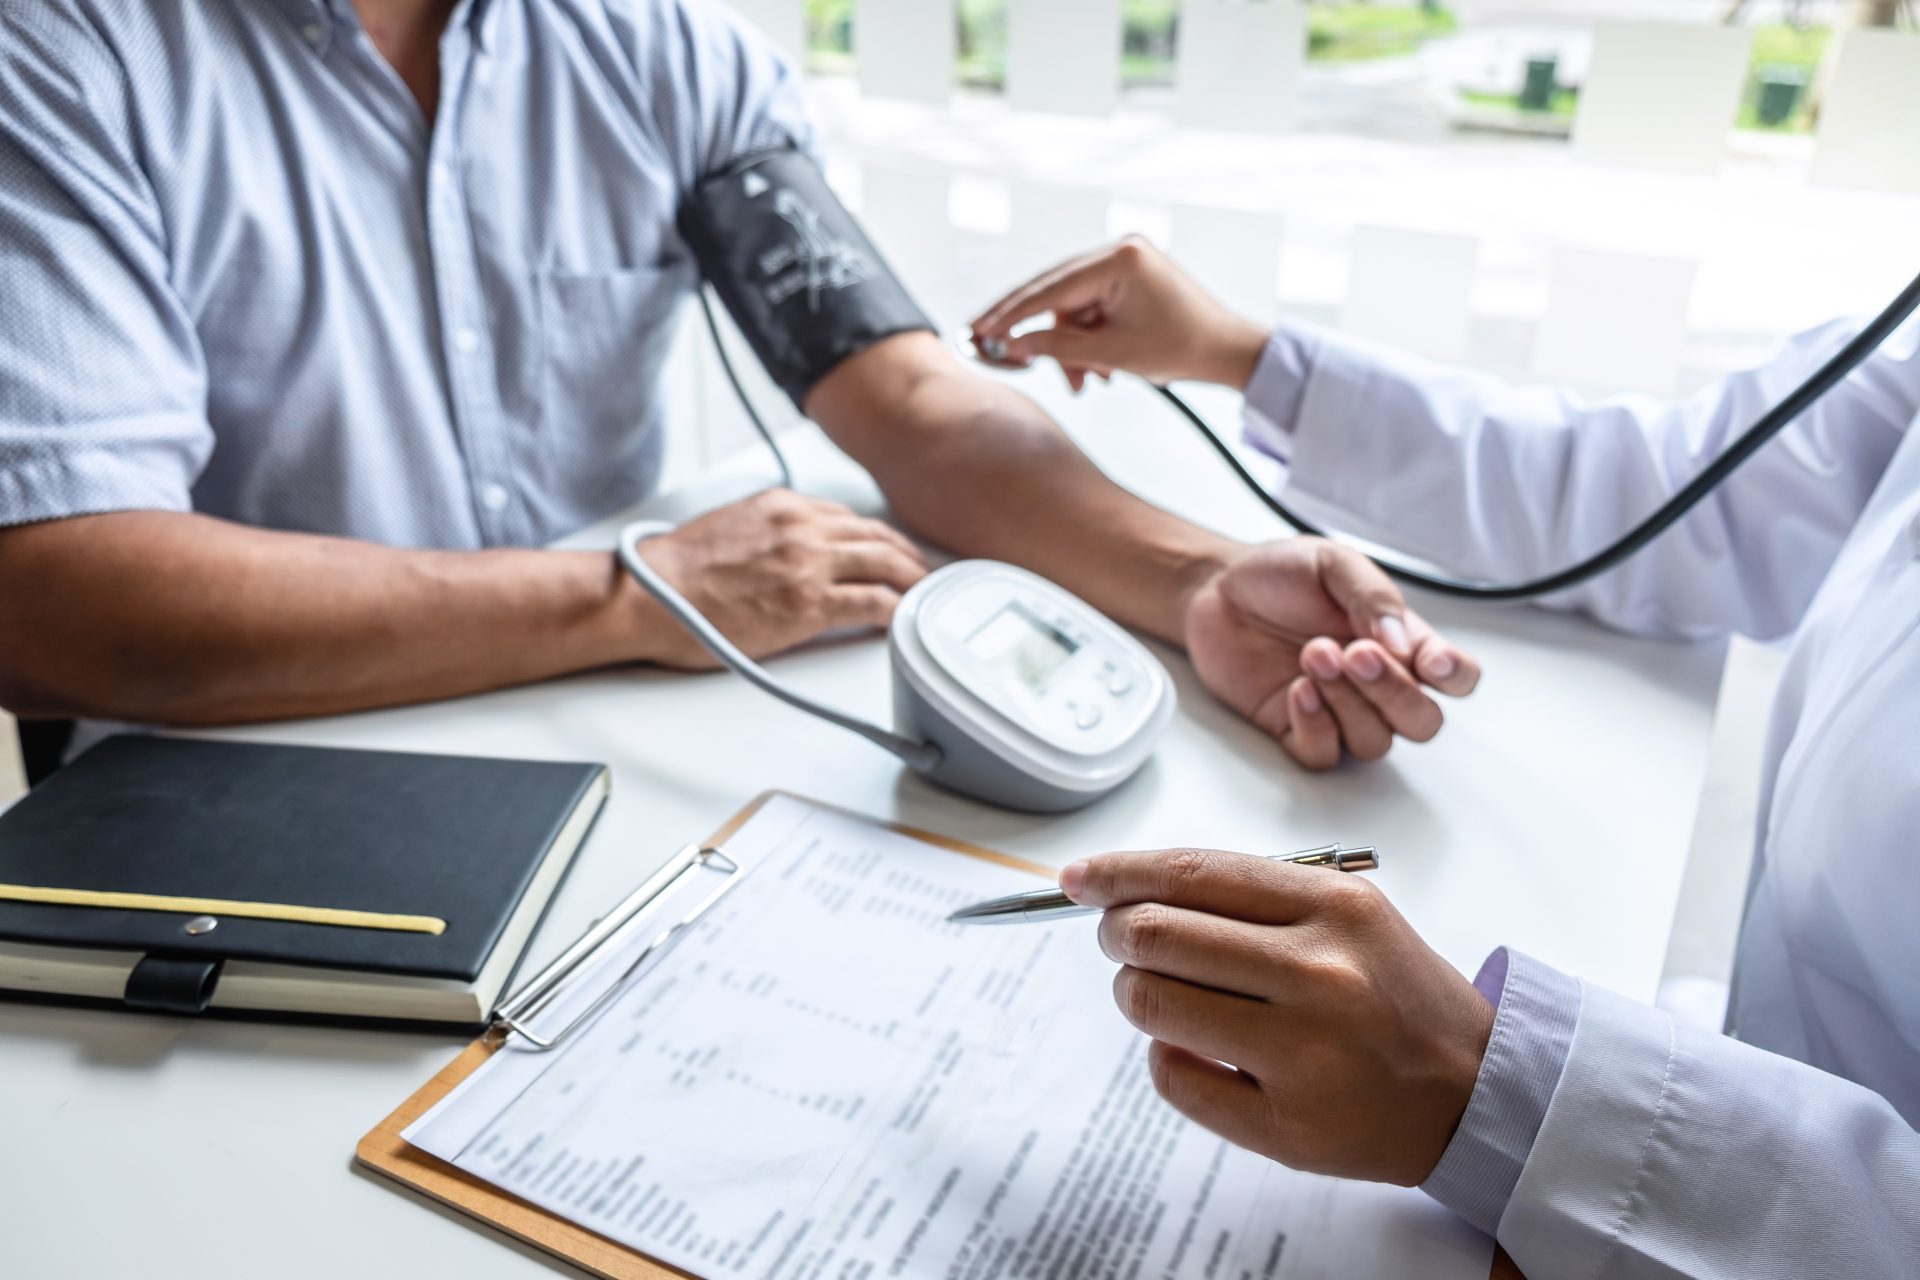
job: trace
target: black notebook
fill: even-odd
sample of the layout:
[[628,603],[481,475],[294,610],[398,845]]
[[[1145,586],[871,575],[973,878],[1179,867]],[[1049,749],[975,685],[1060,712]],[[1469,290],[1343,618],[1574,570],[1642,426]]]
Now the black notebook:
[[[605,766],[125,736],[104,741],[0,816],[0,991],[191,1013],[256,1013],[476,1026],[489,1020],[537,924],[609,793]],[[232,908],[149,909],[155,898],[215,900]],[[66,896],[110,895],[111,905],[66,905],[13,897]],[[274,912],[358,922],[342,924],[259,917]]]

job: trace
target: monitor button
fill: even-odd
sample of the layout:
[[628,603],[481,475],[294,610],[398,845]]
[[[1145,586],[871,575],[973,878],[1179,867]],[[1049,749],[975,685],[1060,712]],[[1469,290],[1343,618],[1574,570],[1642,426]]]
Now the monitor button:
[[1100,723],[1103,717],[1102,710],[1097,706],[1079,707],[1075,712],[1075,726],[1083,731],[1093,729]]

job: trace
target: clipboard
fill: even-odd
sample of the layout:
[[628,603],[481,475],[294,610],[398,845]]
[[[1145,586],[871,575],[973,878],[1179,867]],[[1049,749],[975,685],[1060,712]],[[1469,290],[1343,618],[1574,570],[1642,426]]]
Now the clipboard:
[[[538,1048],[553,1047],[623,987],[640,960],[622,972],[591,1007],[567,1027],[544,1040],[522,1024],[604,941],[619,934],[626,924],[693,870],[714,864],[729,865],[723,846],[769,800],[781,794],[821,808],[834,809],[793,793],[770,791],[761,794],[699,845],[687,847],[501,1006],[492,1026],[357,1143],[356,1162],[440,1203],[607,1280],[657,1280],[664,1277],[696,1278],[527,1202],[408,1143],[401,1133],[496,1053],[511,1035],[524,1035]],[[886,823],[888,829],[934,847],[1050,878],[1054,870],[979,846],[898,824]],[[666,940],[662,939],[642,952],[641,960]],[[678,924],[692,924],[698,910]],[[834,810],[867,821],[866,816]]]

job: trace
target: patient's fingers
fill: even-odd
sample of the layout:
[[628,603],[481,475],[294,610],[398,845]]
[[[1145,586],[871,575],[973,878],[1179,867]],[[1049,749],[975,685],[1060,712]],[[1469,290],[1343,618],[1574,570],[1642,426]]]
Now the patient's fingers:
[[1429,741],[1439,732],[1444,718],[1440,708],[1421,688],[1406,667],[1373,640],[1358,640],[1349,644],[1343,656],[1343,670],[1349,681],[1374,708],[1393,733],[1416,742]]
[[1476,688],[1481,672],[1478,662],[1465,652],[1455,648],[1436,635],[1431,637],[1417,647],[1414,662],[1416,672],[1424,682],[1454,697],[1465,697]]
[[823,522],[823,532],[831,542],[884,542],[924,566],[925,556],[909,537],[899,530],[881,521],[855,516],[850,513],[845,518],[831,518]]
[[905,555],[889,544],[878,542],[847,542],[834,544],[831,551],[831,568],[833,580],[842,583],[874,583],[886,585],[903,594],[927,574],[926,565],[916,557]]
[[888,625],[900,600],[900,593],[888,586],[874,583],[842,584],[832,587],[825,596],[823,630],[859,627],[884,627]]
[[1482,670],[1476,660],[1441,637],[1425,619],[1409,609],[1404,616],[1412,648],[1411,664],[1414,674],[1426,684],[1451,696],[1463,697],[1473,693]]
[[1280,736],[1281,745],[1302,767],[1316,771],[1331,769],[1340,763],[1341,751],[1338,727],[1310,677],[1295,678],[1287,691],[1289,726]]
[[1317,691],[1339,725],[1340,738],[1348,754],[1359,760],[1372,761],[1384,757],[1391,748],[1393,734],[1382,716],[1344,675],[1339,646],[1332,640],[1322,637],[1309,642],[1302,652],[1302,666],[1313,680]]

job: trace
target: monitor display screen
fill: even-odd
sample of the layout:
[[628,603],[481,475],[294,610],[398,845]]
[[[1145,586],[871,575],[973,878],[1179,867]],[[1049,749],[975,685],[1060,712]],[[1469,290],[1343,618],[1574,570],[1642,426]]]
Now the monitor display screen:
[[976,629],[966,640],[968,650],[1027,689],[1038,692],[1044,688],[1047,682],[1077,651],[1079,645],[1016,601],[1004,606]]

